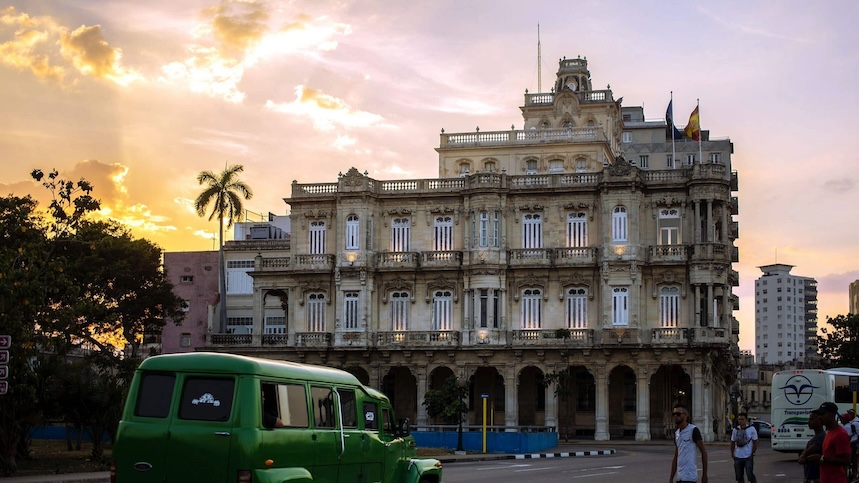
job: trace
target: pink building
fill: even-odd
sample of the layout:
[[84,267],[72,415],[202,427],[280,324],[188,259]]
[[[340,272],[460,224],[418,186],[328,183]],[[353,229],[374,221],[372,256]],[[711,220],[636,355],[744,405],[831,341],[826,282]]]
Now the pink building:
[[185,301],[186,317],[179,326],[168,320],[161,334],[161,354],[191,352],[205,346],[205,339],[208,327],[208,314],[210,305],[216,305],[218,301],[218,251],[196,251],[194,252],[164,252],[164,265],[168,278],[174,286],[174,292]]

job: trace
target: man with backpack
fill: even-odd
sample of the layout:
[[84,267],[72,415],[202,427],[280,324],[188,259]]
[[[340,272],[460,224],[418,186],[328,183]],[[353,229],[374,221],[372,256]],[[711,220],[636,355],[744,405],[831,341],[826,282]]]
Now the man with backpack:
[[758,483],[754,474],[754,454],[756,453],[758,445],[758,436],[754,427],[748,424],[748,418],[746,413],[742,412],[737,415],[737,425],[732,432],[731,441],[731,453],[734,461],[735,477],[737,483],[744,483],[744,472],[750,483]]

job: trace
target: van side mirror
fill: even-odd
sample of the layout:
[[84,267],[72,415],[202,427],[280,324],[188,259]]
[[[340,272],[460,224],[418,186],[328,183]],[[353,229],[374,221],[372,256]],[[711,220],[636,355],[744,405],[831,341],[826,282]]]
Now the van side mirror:
[[410,435],[410,422],[408,418],[403,418],[398,421],[396,432],[396,436],[401,437],[405,437]]

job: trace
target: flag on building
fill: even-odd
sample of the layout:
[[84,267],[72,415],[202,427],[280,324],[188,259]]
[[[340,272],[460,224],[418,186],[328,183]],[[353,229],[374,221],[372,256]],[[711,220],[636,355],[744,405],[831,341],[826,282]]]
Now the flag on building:
[[674,123],[673,118],[673,98],[669,103],[666,113],[666,139],[682,139],[683,136],[680,130],[677,129]]
[[687,125],[684,132],[685,136],[697,141],[701,141],[700,133],[700,129],[699,110],[697,106],[696,107],[691,114]]

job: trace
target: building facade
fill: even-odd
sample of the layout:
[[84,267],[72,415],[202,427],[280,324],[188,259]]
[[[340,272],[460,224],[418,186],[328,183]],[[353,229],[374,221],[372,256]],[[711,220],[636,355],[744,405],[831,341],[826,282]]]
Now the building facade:
[[206,336],[209,332],[209,319],[218,300],[218,251],[195,251],[193,252],[165,252],[164,257],[164,267],[170,282],[174,287],[174,291],[184,302],[185,319],[178,325],[169,319],[161,331],[157,352],[164,354],[190,352],[203,348],[206,344]]
[[849,314],[859,314],[859,280],[856,280],[849,285]]
[[[626,437],[642,440],[667,437],[673,425],[670,415],[674,403],[685,403],[707,439],[713,440],[713,421],[723,418],[731,398],[727,389],[737,376],[738,326],[732,315],[739,301],[732,293],[740,278],[735,270],[737,225],[736,173],[731,170],[731,140],[712,140],[705,131],[702,141],[666,141],[666,121],[645,121],[642,108],[623,108],[610,89],[594,90],[585,59],[562,59],[552,93],[524,93],[523,129],[440,134],[438,179],[377,180],[353,168],[330,183],[291,184],[289,236],[276,240],[243,240],[227,243],[227,327],[213,327],[205,348],[344,368],[391,397],[400,416],[410,417],[418,427],[434,424],[421,403],[428,389],[440,388],[451,375],[469,384],[469,424],[482,424],[482,399],[488,400],[488,424],[507,430],[541,427],[598,440]],[[545,381],[564,380],[562,392]],[[684,162],[664,161],[679,152]]]
[[782,264],[772,264],[759,267],[764,274],[755,281],[755,332],[756,356],[758,364],[773,364],[777,365],[794,362],[805,362],[807,367],[817,360],[817,282],[813,278],[791,275],[792,265]]

